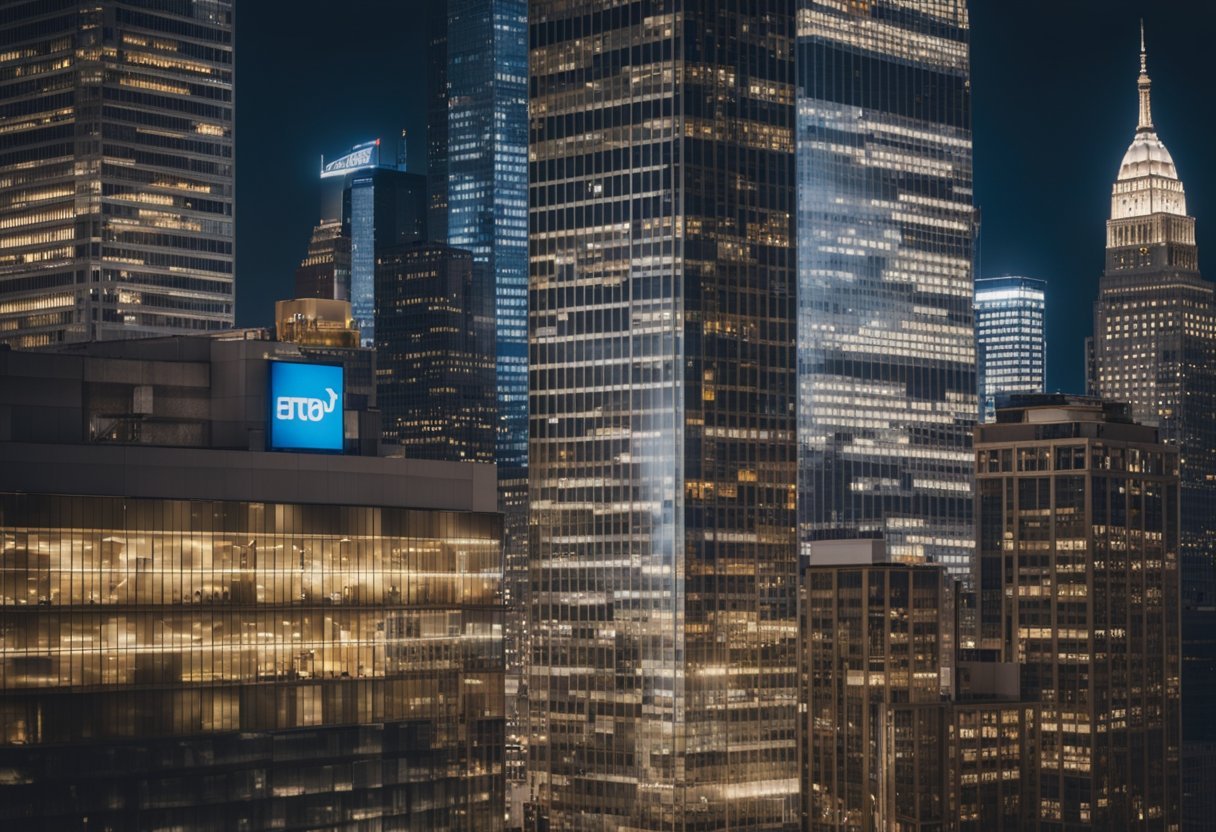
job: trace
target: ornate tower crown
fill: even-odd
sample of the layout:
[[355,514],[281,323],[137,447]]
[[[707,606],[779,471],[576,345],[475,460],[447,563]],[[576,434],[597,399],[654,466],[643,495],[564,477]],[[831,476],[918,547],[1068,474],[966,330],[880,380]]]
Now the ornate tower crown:
[[1187,214],[1185,191],[1171,155],[1156,133],[1152,120],[1150,90],[1143,22],[1141,22],[1140,69],[1138,78],[1139,114],[1134,138],[1125,154],[1112,190],[1110,219],[1107,224],[1107,275],[1119,273],[1158,273],[1164,270],[1179,272],[1197,272],[1197,250],[1195,244],[1195,220]]
[[1147,70],[1147,59],[1143,23],[1141,21],[1140,56],[1140,70],[1138,78],[1139,112],[1136,133],[1123,159],[1113,188],[1111,218],[1118,219],[1164,213],[1186,217],[1185,193],[1171,155],[1156,133],[1152,120],[1151,103],[1151,82]]

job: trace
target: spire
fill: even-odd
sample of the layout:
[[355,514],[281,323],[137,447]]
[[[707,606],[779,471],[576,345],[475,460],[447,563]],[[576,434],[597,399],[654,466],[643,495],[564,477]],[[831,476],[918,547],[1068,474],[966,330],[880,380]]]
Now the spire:
[[1141,74],[1147,74],[1146,63],[1146,51],[1145,42],[1144,23],[1141,17],[1140,24],[1140,67]]
[[1138,131],[1153,131],[1150,94],[1151,82],[1147,72],[1147,62],[1143,21],[1141,18],[1140,27],[1141,42],[1140,49],[1140,73],[1138,81],[1139,97],[1139,114]]

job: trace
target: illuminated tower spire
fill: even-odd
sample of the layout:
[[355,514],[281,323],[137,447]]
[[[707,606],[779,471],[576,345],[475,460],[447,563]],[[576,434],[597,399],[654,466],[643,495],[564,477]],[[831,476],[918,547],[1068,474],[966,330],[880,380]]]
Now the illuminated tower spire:
[[1149,131],[1153,130],[1151,111],[1151,99],[1150,95],[1151,81],[1148,75],[1143,20],[1141,20],[1140,27],[1141,40],[1140,45],[1140,73],[1138,81],[1140,108],[1139,106],[1139,116],[1138,131]]

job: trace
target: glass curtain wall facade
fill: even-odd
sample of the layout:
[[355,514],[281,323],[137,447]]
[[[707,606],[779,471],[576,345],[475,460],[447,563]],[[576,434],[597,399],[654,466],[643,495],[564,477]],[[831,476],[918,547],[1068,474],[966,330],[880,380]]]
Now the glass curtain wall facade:
[[535,0],[530,5],[530,471],[532,524],[529,778],[535,818],[549,829],[786,830],[798,825],[796,742],[796,535],[793,0],[721,0],[697,5],[655,0]]
[[428,210],[428,232],[430,241],[446,242],[448,231],[448,112],[447,51],[448,25],[447,0],[430,0],[426,8],[427,42],[427,69],[428,103],[426,132],[427,144]]
[[1104,405],[1099,401],[1047,397],[1040,416],[1030,406],[998,410],[997,423],[978,428],[977,451],[981,646],[999,649],[1004,660],[1018,662],[1022,697],[1039,703],[1037,798],[1038,829],[1097,829],[1175,830],[1179,828],[1180,776],[1179,490],[1178,452],[1159,442],[1156,429],[1131,423],[1126,405]]
[[496,307],[500,415],[499,462],[501,477],[520,480],[527,477],[527,214],[528,208],[527,135],[527,0],[447,0],[446,79],[448,96],[447,171],[447,243],[472,252],[476,267],[491,275]]
[[[527,357],[528,217],[528,91],[527,0],[431,0],[429,7],[430,119],[428,130],[428,168],[432,217],[443,216],[431,230],[431,238],[472,253],[477,283],[493,293],[496,332],[497,462],[500,482],[500,508],[504,514],[505,595],[510,612],[507,631],[508,695],[513,710],[527,696],[522,673],[526,648],[528,419]],[[521,746],[527,739],[513,712],[512,747]],[[517,756],[512,770],[522,779],[522,760]]]
[[353,830],[376,824],[411,830],[491,830],[502,828],[502,692],[499,518],[493,514],[358,507],[3,493],[0,497],[0,768],[0,825],[14,829],[136,828]]
[[376,277],[377,261],[387,252],[400,245],[423,242],[426,238],[427,197],[425,176],[408,173],[400,167],[385,166],[361,171],[348,175],[343,197],[343,223],[351,242],[350,295],[355,318],[360,328],[364,345],[373,346],[375,342],[375,314],[379,300],[376,294]]
[[799,0],[797,139],[799,314],[799,529],[804,551],[811,540],[882,536],[893,559],[940,562],[967,583],[973,551],[971,432],[978,415],[972,277],[974,228],[969,70],[969,21],[964,0],[880,0],[858,3]]
[[1046,368],[1045,310],[1046,282],[1035,278],[1006,276],[993,278],[977,279],[975,286],[975,322],[979,372],[979,389],[982,421],[991,422],[995,417],[995,400],[998,393],[1043,393],[1045,388]]
[[374,326],[376,302],[375,291],[376,244],[375,185],[374,171],[369,170],[361,174],[352,175],[343,198],[343,226],[350,240],[351,258],[350,297],[354,319],[361,332],[361,337],[364,345],[373,346],[375,333]]
[[16,0],[0,8],[0,119],[5,131],[0,143],[0,341],[24,349],[60,343],[229,328],[234,322],[234,96],[233,3],[229,0],[203,0],[179,4],[59,0]]

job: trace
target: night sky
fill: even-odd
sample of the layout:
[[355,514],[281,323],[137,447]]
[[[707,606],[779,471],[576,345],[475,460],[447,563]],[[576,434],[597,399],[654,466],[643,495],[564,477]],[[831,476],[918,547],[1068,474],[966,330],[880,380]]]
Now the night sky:
[[[1197,217],[1201,268],[1216,255],[1216,161],[1212,153],[1216,124],[1216,4],[1201,0],[971,0],[976,196],[982,215],[978,275],[987,276],[1015,273],[1048,279],[1048,388],[1079,392],[1083,385],[1082,341],[1092,328],[1091,310],[1101,269],[1110,187],[1137,123],[1138,19],[1145,18],[1155,126],[1173,156],[1186,187],[1189,213]],[[354,143],[379,136],[390,141],[404,126],[410,133],[410,168],[425,171],[425,32],[421,0],[297,0],[286,15],[280,2],[238,3],[237,34],[237,323],[247,326],[271,324],[274,301],[291,295],[295,271],[319,212],[318,166],[321,154],[333,156]]]

